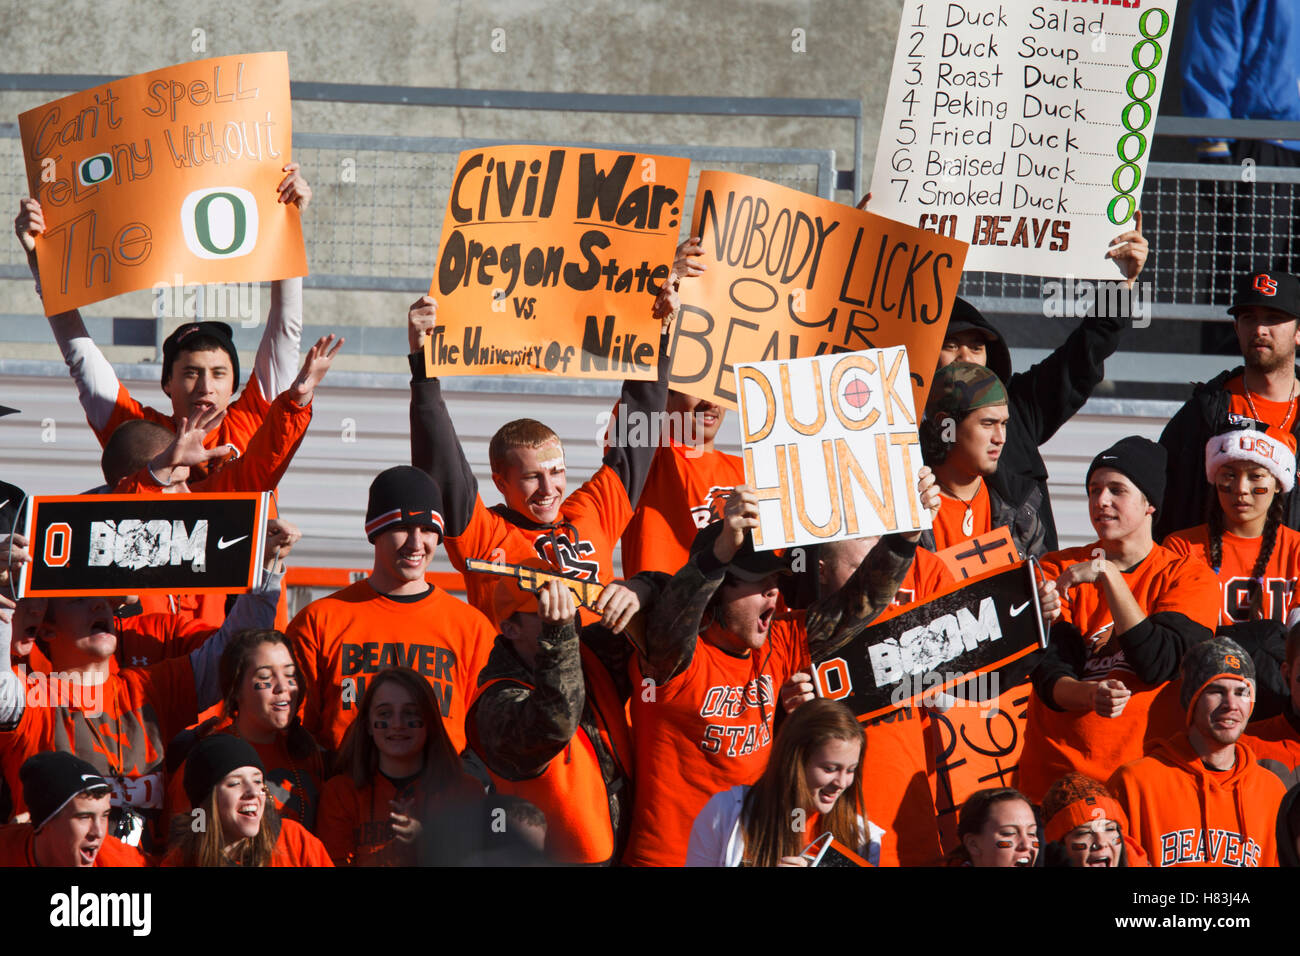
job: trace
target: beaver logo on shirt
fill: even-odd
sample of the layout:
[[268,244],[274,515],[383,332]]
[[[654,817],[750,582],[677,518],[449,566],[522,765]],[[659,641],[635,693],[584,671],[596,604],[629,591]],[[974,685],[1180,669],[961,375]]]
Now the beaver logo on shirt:
[[722,520],[723,512],[728,496],[734,490],[733,486],[711,486],[707,494],[703,504],[691,507],[691,514],[697,529],[701,529],[716,521]]

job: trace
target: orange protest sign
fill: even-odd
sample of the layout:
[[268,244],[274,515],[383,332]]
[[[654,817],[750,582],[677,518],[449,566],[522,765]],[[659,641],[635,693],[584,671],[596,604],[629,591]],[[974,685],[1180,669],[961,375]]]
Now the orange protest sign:
[[916,408],[923,408],[964,263],[968,244],[752,177],[705,170],[697,187],[692,234],[702,237],[707,272],[681,284],[682,312],[674,326],[671,387],[736,409],[735,364],[902,345],[907,347]]
[[939,822],[941,843],[945,852],[951,852],[958,844],[956,830],[960,807],[972,793],[982,788],[1017,786],[1020,754],[1023,748],[1030,684],[1023,682],[1002,690],[995,699],[977,707],[957,706],[945,712],[932,711],[932,744],[936,773],[932,779],[934,806]]
[[528,146],[498,146],[465,151],[460,155],[445,216],[437,266],[429,294],[438,300],[439,325],[424,347],[428,375],[507,374],[551,374],[590,378],[647,379],[656,377],[660,322],[652,317],[652,305],[674,259],[689,166],[688,159],[607,150]]
[[962,542],[936,553],[957,580],[976,577],[991,570],[1017,563],[1021,559],[1012,541],[1009,529],[1004,526]]
[[271,280],[304,275],[307,267],[298,208],[279,203],[276,189],[291,154],[291,119],[287,54],[276,52],[211,58],[128,77],[48,103],[19,116],[29,191],[41,204],[47,230],[35,245],[46,314],[51,315],[126,292],[161,285]]

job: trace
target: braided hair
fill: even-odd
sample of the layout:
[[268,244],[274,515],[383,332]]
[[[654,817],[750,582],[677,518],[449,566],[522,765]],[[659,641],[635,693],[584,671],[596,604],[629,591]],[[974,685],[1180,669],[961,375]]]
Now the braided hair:
[[[1264,609],[1265,574],[1277,541],[1279,529],[1283,523],[1286,512],[1286,502],[1290,494],[1277,489],[1269,507],[1262,532],[1259,551],[1251,573],[1252,585],[1249,611],[1251,620],[1261,620],[1265,618]],[[1223,561],[1223,551],[1222,544],[1225,525],[1224,513],[1217,494],[1211,496],[1207,505],[1208,514],[1209,562],[1216,575],[1220,572]]]

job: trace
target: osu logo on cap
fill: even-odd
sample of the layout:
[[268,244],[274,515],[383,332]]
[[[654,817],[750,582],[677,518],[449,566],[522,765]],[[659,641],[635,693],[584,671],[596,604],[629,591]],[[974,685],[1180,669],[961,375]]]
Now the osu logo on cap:
[[185,197],[181,207],[181,223],[185,242],[192,254],[205,259],[228,259],[243,256],[253,251],[257,241],[259,220],[257,203],[250,191],[238,187],[226,186],[196,190]]
[[1277,295],[1277,282],[1266,273],[1262,273],[1255,276],[1253,282],[1253,288],[1262,295],[1273,296]]
[[1241,662],[1239,657],[1233,654],[1228,654],[1225,658],[1225,664],[1229,667],[1235,670],[1241,670]]

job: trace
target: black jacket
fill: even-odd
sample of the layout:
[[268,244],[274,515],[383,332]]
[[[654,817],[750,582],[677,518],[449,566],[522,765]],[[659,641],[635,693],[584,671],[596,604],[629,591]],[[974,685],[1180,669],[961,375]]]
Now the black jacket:
[[[1207,519],[1207,508],[1211,490],[1205,474],[1205,448],[1210,438],[1229,427],[1229,394],[1224,388],[1227,382],[1243,373],[1243,366],[1225,372],[1208,382],[1196,384],[1191,397],[1168,422],[1160,438],[1168,456],[1164,502],[1155,522],[1155,538],[1160,541],[1168,534],[1204,523]],[[1300,495],[1291,494],[1287,503],[1285,524],[1293,529],[1300,530]],[[1300,415],[1291,429],[1300,441]],[[1300,377],[1300,366],[1295,373]]]
[[[1010,529],[1013,541],[1022,558],[1039,557],[1053,549],[1046,544],[1049,531],[1054,532],[1047,523],[1050,519],[1045,489],[1031,480],[1014,473],[1003,475],[1005,451],[1000,458],[998,472],[985,480],[989,492],[991,528],[1006,526]],[[918,545],[932,551],[937,550],[933,530],[923,531]]]
[[[1010,416],[1007,427],[1007,439],[999,461],[998,475],[1012,487],[1019,478],[1033,483],[1041,492],[1041,504],[1038,509],[1044,529],[1044,551],[1058,550],[1059,544],[1047,486],[1048,473],[1038,447],[1048,441],[1083,405],[1104,376],[1104,362],[1118,347],[1123,318],[1088,316],[1071,332],[1065,342],[1040,362],[1023,372],[1012,374],[1010,352],[1000,332],[973,309],[963,317],[997,336],[987,347],[987,367],[996,373],[1007,388]],[[1014,488],[1010,487],[1011,500],[1023,501]]]

